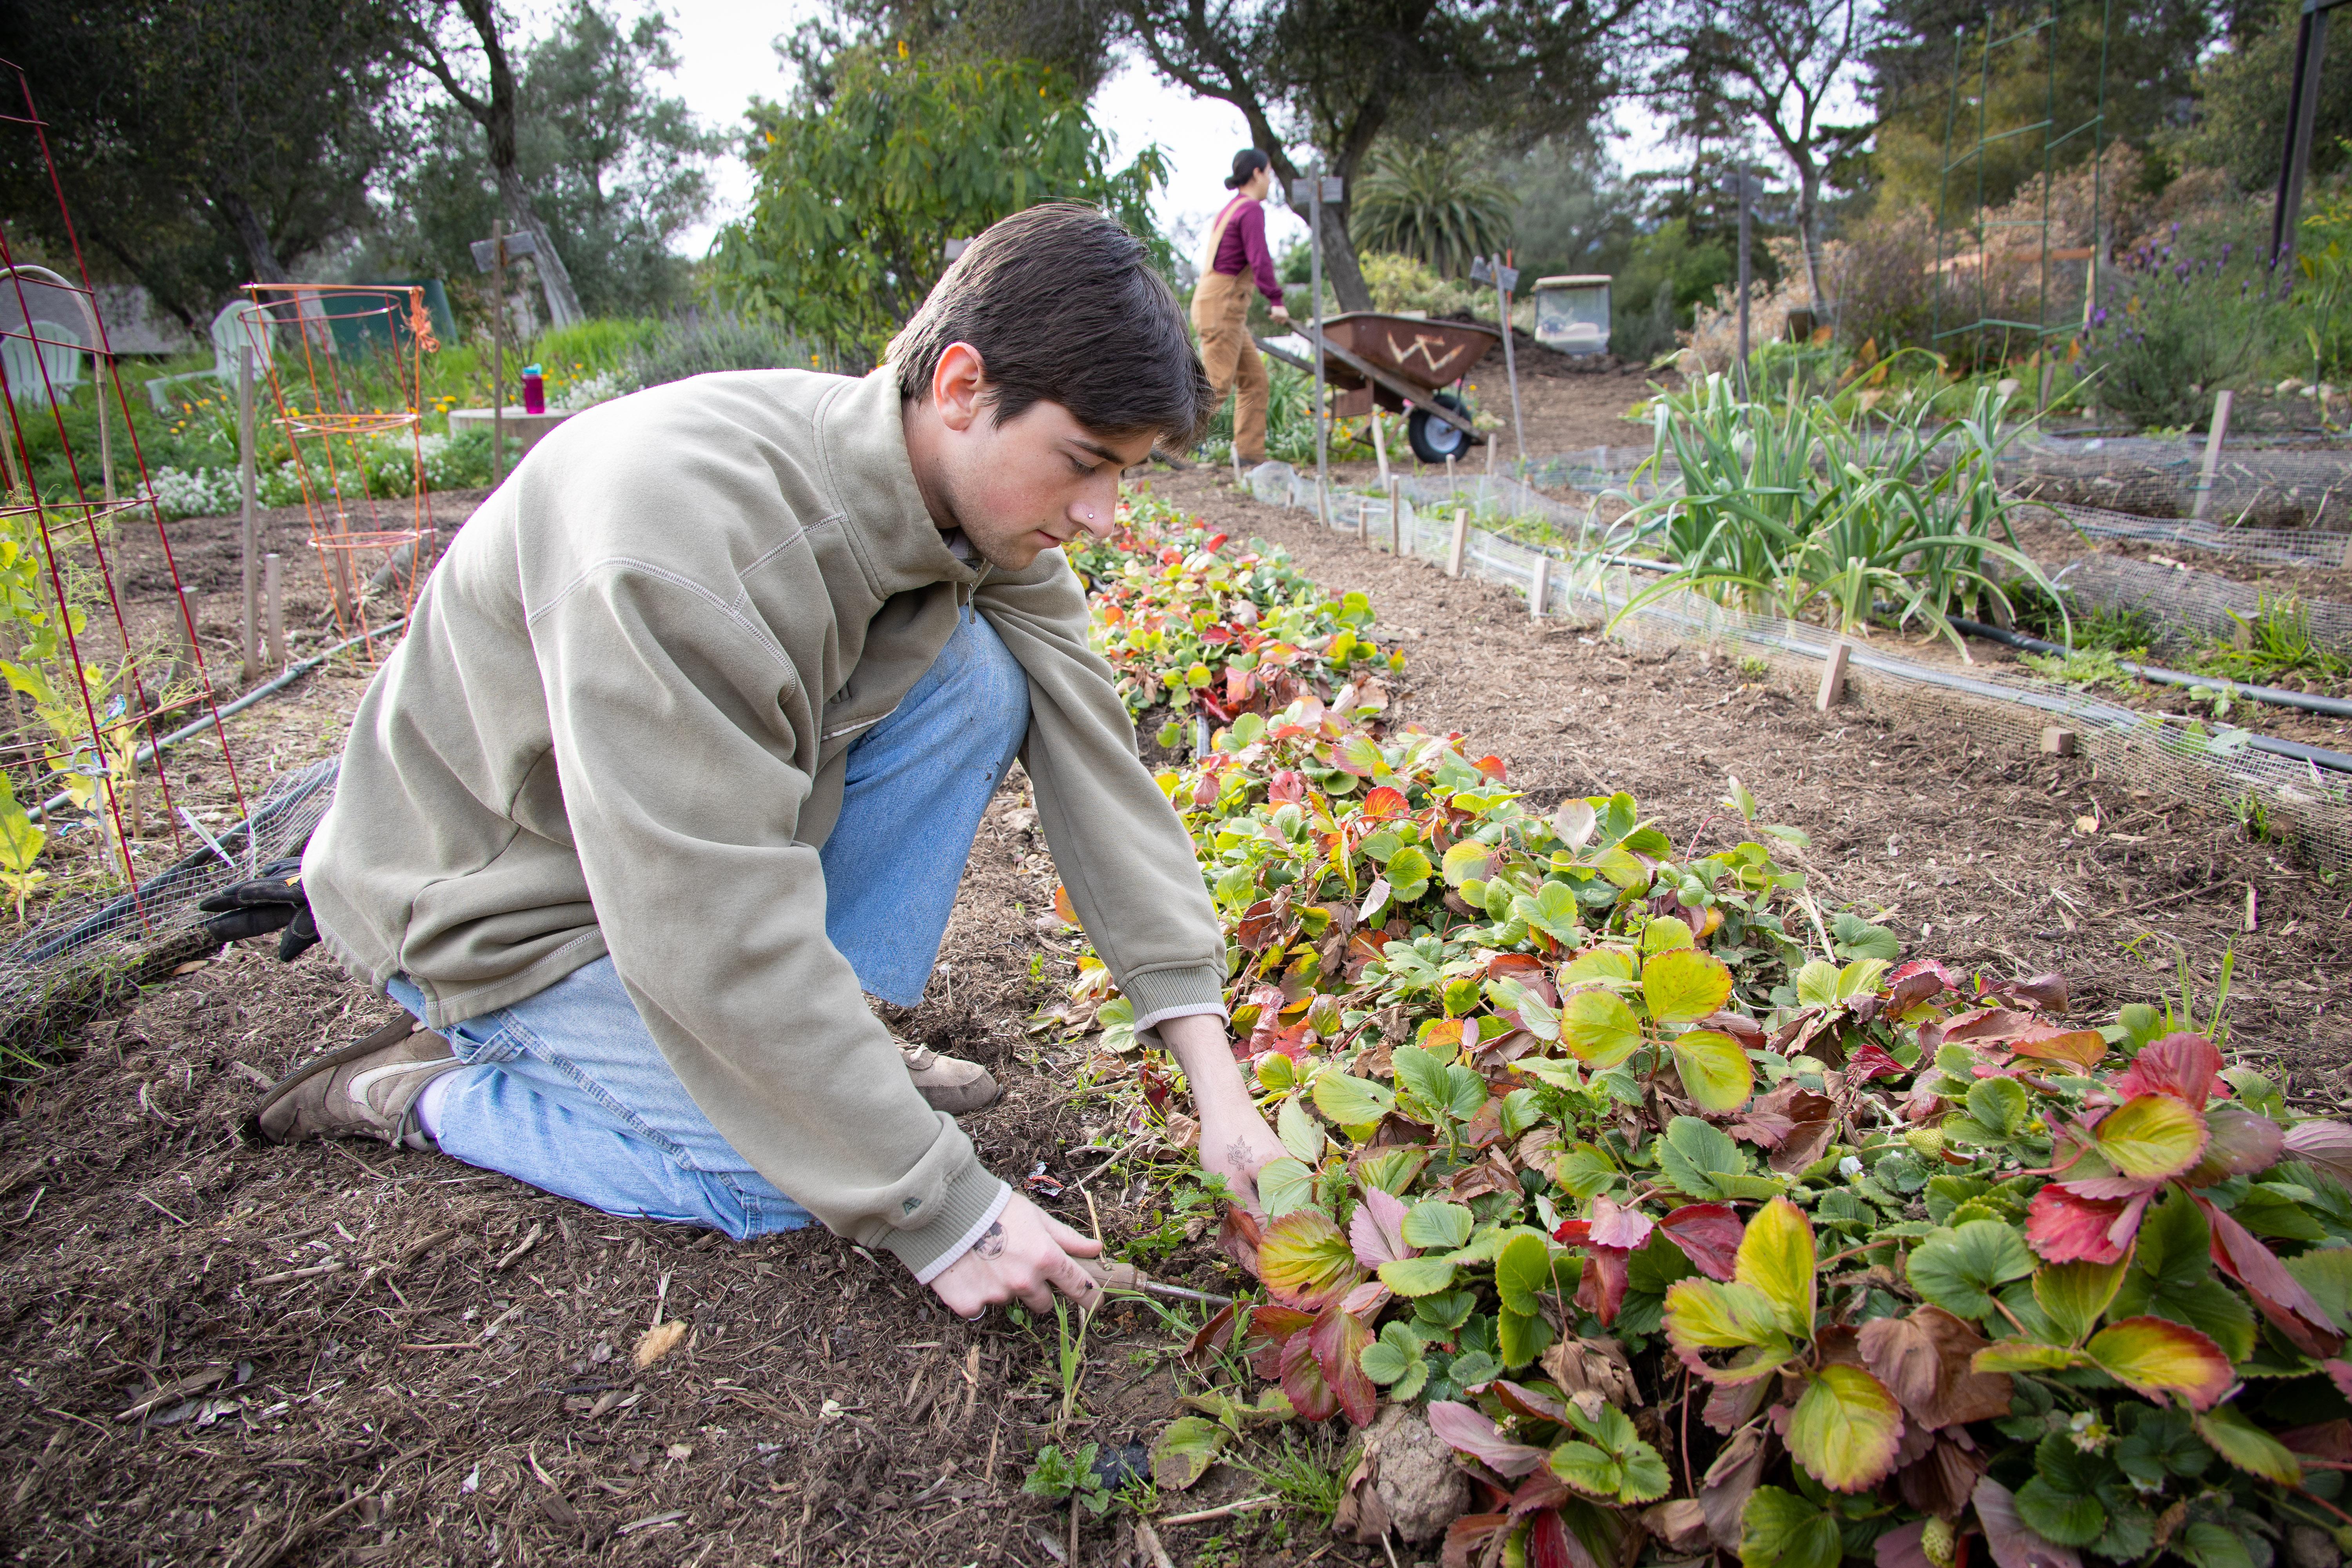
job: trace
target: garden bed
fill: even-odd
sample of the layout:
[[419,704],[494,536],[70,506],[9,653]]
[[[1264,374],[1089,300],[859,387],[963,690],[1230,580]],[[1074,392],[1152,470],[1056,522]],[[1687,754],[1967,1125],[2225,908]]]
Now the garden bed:
[[[1060,1434],[1055,1325],[949,1321],[898,1270],[818,1233],[738,1247],[677,1227],[611,1220],[449,1162],[362,1145],[270,1150],[241,1131],[255,1083],[390,1014],[316,952],[292,966],[234,948],[67,1040],[64,1064],[19,1089],[0,1138],[0,1201],[16,1220],[0,1252],[12,1318],[1,1495],[12,1542],[62,1562],[201,1556],[236,1563],[568,1557],[709,1564],[782,1561],[1047,1563],[1067,1525],[1017,1490],[1038,1447],[1145,1440],[1179,1411],[1172,1338],[1147,1310],[1125,1309],[1092,1331],[1074,1426]],[[1516,595],[1368,551],[1194,472],[1155,484],[1237,537],[1265,535],[1326,587],[1370,594],[1381,645],[1405,652],[1390,720],[1470,732],[1538,803],[1626,789],[1680,841],[1714,810],[1730,771],[1813,840],[1801,860],[1826,908],[1853,905],[1924,951],[1998,974],[2065,972],[2084,1011],[2103,1014],[2189,977],[2202,996],[2233,952],[2235,1037],[2310,1109],[2352,1098],[2343,905],[2349,897],[2227,822],[2143,795],[2079,761],[1998,754],[1946,732],[1904,733],[1849,713],[1826,714],[1721,657],[1626,650],[1587,626],[1531,626]],[[1074,1183],[1128,1143],[1134,1104],[1093,1086],[1087,1047],[1028,1032],[1070,977],[1076,942],[1043,914],[1055,882],[1015,783],[990,809],[931,990],[907,1032],[988,1062],[1009,1085],[1005,1101],[969,1121],[988,1162],[1079,1226],[1090,1219]],[[1380,1563],[1382,1552],[1323,1533],[1346,1433],[1336,1424],[1255,1436],[1171,1508],[1192,1510],[1272,1494],[1287,1506],[1161,1531],[1178,1562]],[[1204,1210],[1171,1214],[1181,1163],[1149,1141],[1096,1191],[1104,1233],[1164,1278],[1229,1291],[1240,1278],[1202,1235]],[[240,759],[257,780],[332,752],[365,675],[341,663],[230,722]],[[640,1374],[628,1360],[656,1313],[690,1325],[680,1348]],[[1124,1525],[1082,1520],[1081,1561],[1116,1561]],[[114,1419],[134,1403],[181,1384],[148,1421]]]

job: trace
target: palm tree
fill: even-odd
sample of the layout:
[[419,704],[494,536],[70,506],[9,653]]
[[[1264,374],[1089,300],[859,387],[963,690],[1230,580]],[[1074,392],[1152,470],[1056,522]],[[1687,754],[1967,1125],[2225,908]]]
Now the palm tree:
[[1368,174],[1360,182],[1350,216],[1351,237],[1362,251],[1384,251],[1414,256],[1449,279],[1465,274],[1474,255],[1498,253],[1510,238],[1512,195],[1463,142],[1385,143],[1372,154]]

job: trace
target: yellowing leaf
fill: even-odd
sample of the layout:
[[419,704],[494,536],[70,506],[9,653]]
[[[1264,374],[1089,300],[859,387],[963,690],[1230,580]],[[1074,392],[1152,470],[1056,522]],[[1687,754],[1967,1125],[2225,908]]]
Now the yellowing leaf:
[[2143,1180],[2176,1175],[2195,1164],[2209,1138],[2203,1119],[2183,1101],[2169,1095],[2150,1094],[2136,1097],[2100,1121],[2095,1131],[2097,1150],[2120,1174]]
[[[1760,1292],[1739,1283],[1722,1284],[1688,1277],[1668,1286],[1664,1305],[1664,1324],[1669,1341],[1687,1365],[1710,1380],[1724,1383],[1745,1383],[1771,1373],[1789,1360],[1793,1350],[1780,1328],[1771,1300]],[[1743,1351],[1729,1367],[1710,1366],[1697,1353],[1706,1348]]]
[[1753,1089],[1752,1067],[1736,1038],[1714,1030],[1692,1030],[1674,1039],[1670,1049],[1687,1096],[1704,1110],[1721,1113],[1735,1110],[1747,1101]]
[[1598,980],[1631,981],[1635,973],[1633,955],[1620,948],[1596,947],[1579,953],[1559,969],[1557,978],[1563,988],[1580,982]]
[[2112,1325],[2095,1335],[2084,1348],[2090,1359],[2107,1373],[2146,1397],[2160,1401],[2165,1394],[2178,1394],[2198,1411],[2210,1410],[2232,1384],[2231,1361],[2209,1337],[2185,1325],[2152,1317],[2137,1317]]
[[1187,1415],[1177,1418],[1150,1444],[1150,1458],[1154,1485],[1164,1490],[1183,1490],[1197,1482],[1215,1460],[1232,1434],[1224,1425],[1200,1416]]
[[2059,1370],[2077,1364],[2081,1358],[2077,1352],[2070,1349],[2020,1338],[1999,1341],[1976,1352],[1971,1362],[1971,1371],[1986,1373]]
[[1564,999],[1559,1016],[1561,1044],[1578,1059],[1595,1068],[1605,1069],[1623,1062],[1641,1045],[1640,1019],[1623,1000],[1607,991],[1587,990],[1574,993]]
[[1729,997],[1733,983],[1729,967],[1712,954],[1690,948],[1678,948],[1653,954],[1643,965],[1642,983],[1644,1000],[1654,1019],[1662,1023],[1690,1023],[1719,1010]]
[[1796,1338],[1811,1338],[1814,1318],[1814,1282],[1817,1251],[1809,1219],[1787,1198],[1775,1198],[1764,1205],[1748,1223],[1734,1258],[1734,1280],[1756,1290],[1771,1303],[1779,1325]]
[[1486,878],[1494,851],[1488,846],[1473,839],[1464,839],[1454,844],[1445,852],[1441,863],[1442,877],[1447,885],[1458,888],[1467,879]]
[[1267,1225],[1258,1246],[1262,1281],[1285,1304],[1305,1310],[1316,1310],[1357,1284],[1364,1275],[1347,1237],[1332,1219],[1317,1208],[1303,1208],[1285,1215]]
[[2283,1486],[2299,1486],[2303,1467],[2291,1451],[2228,1405],[2191,1415],[2195,1432],[2227,1460],[2240,1468]]
[[1677,949],[1691,948],[1694,944],[1693,934],[1687,922],[1673,916],[1658,916],[1649,921],[1644,927],[1641,937],[1643,952],[1651,953]]
[[1822,1368],[1805,1387],[1790,1419],[1787,1440],[1792,1456],[1817,1479],[1834,1491],[1852,1492],[1874,1487],[1891,1469],[1904,1428],[1901,1408],[1892,1394],[1866,1369],[1837,1363]]

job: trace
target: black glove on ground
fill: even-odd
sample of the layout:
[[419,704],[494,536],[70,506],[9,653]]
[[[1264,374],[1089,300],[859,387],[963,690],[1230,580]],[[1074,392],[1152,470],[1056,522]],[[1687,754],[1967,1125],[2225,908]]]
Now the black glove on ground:
[[199,902],[198,909],[215,917],[202,923],[207,934],[224,942],[278,931],[281,932],[278,955],[281,961],[291,961],[320,941],[319,933],[300,880],[301,863],[298,856],[269,862],[257,878],[232,883]]

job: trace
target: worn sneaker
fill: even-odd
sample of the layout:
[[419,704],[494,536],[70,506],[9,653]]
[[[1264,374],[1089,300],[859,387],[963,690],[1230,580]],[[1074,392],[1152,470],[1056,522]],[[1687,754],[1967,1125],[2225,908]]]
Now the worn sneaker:
[[288,1143],[315,1137],[370,1137],[419,1151],[434,1147],[411,1115],[419,1092],[433,1079],[460,1065],[445,1038],[404,1018],[346,1047],[328,1053],[296,1069],[266,1092],[255,1114],[259,1131],[271,1143]]
[[914,1082],[931,1107],[955,1115],[979,1110],[993,1102],[1002,1091],[991,1074],[980,1064],[958,1058],[940,1055],[929,1047],[894,1037]]

